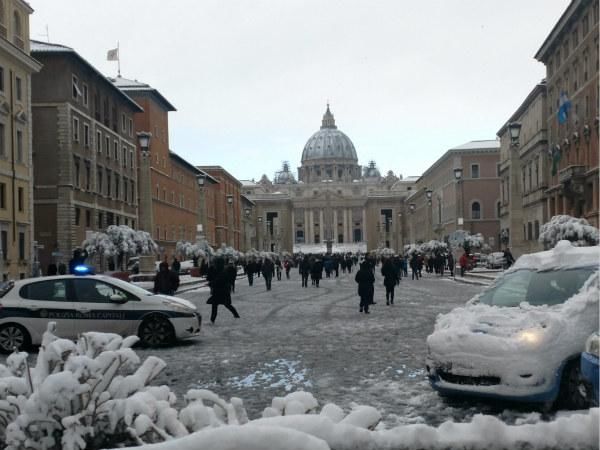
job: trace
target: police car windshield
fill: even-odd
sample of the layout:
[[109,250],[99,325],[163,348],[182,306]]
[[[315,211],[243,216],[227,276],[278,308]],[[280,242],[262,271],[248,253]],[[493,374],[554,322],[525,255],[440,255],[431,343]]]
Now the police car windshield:
[[135,285],[135,284],[124,281],[117,278],[110,278],[110,283],[119,287],[139,297],[155,295],[147,290]]

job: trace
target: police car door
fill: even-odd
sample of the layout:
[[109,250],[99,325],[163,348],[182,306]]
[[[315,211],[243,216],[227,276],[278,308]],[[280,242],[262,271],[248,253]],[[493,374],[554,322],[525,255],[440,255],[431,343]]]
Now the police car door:
[[137,333],[132,315],[132,306],[127,304],[128,302],[119,302],[116,297],[120,297],[124,300],[128,298],[127,293],[120,289],[96,278],[82,278],[73,278],[75,298],[75,307],[76,313],[75,328],[77,334],[91,331],[115,333],[126,336]]
[[47,279],[26,284],[19,290],[19,295],[22,300],[22,306],[23,322],[31,332],[41,335],[46,331],[48,322],[55,322],[57,326],[56,331],[56,335],[62,338],[73,338],[77,336],[74,327],[74,320],[75,313],[73,303],[70,301],[68,293],[68,279],[62,279]]

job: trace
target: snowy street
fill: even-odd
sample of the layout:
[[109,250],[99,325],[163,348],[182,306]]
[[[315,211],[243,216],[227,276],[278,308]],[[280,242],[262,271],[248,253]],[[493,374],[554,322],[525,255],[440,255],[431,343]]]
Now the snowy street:
[[138,349],[140,357],[155,355],[167,361],[167,369],[156,382],[168,384],[180,397],[190,388],[208,388],[224,398],[242,397],[251,418],[257,418],[273,398],[300,389],[311,391],[322,404],[333,402],[348,410],[353,402],[373,406],[381,411],[386,426],[414,423],[437,425],[446,420],[469,421],[474,414],[483,412],[497,415],[509,424],[519,420],[533,420],[538,414],[528,417],[528,409],[516,411],[513,406],[484,404],[473,401],[451,405],[445,402],[430,388],[424,369],[426,349],[425,338],[432,330],[436,315],[463,304],[484,286],[454,282],[451,278],[427,274],[417,282],[404,277],[396,291],[394,306],[385,306],[385,292],[379,266],[376,273],[375,304],[369,315],[359,314],[357,290],[354,275],[340,274],[339,278],[323,279],[320,287],[301,288],[297,270],[291,270],[291,280],[273,281],[273,291],[266,291],[264,278],[257,278],[251,288],[245,278],[238,279],[232,301],[242,319],[234,319],[230,312],[220,306],[215,326],[209,323],[210,306],[205,303],[209,291],[205,288],[181,294],[197,305],[203,317],[202,337],[162,349]]

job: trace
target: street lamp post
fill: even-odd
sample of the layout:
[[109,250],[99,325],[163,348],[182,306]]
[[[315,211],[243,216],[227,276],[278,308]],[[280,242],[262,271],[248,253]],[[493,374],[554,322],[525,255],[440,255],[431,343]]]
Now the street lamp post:
[[464,226],[463,207],[463,187],[462,183],[463,171],[462,167],[457,167],[453,169],[455,178],[457,185],[455,196],[457,203],[457,212],[456,210],[457,221],[456,230],[458,230],[460,226]]
[[243,232],[243,239],[244,243],[243,247],[245,252],[247,252],[250,248],[250,237],[248,231],[248,223],[250,216],[251,212],[251,208],[245,208],[244,211]]
[[150,147],[152,134],[148,132],[142,131],[137,133],[137,137],[140,150],[141,160],[138,183],[139,191],[139,213],[140,221],[139,225],[141,229],[152,234],[153,230],[152,198],[151,175],[151,158]]
[[430,189],[426,189],[425,193],[426,195],[428,208],[427,209],[427,235],[428,239],[432,239],[433,238],[432,213],[432,197],[433,191]]
[[263,221],[262,215],[257,218],[258,225],[257,227],[257,231],[258,237],[257,235],[258,243],[258,248],[262,250],[264,250],[262,223]]
[[231,247],[235,248],[234,234],[233,229],[234,220],[233,215],[233,195],[229,194],[226,197],[228,208],[228,240]]
[[522,194],[524,186],[519,187],[519,176],[520,166],[519,149],[520,145],[519,141],[522,124],[518,122],[510,122],[507,126],[509,132],[510,142],[509,158],[510,164],[509,177],[510,175],[509,208],[509,227],[507,232],[504,236],[504,246],[513,246],[513,251],[517,250],[518,254],[517,235],[523,222],[522,215]]

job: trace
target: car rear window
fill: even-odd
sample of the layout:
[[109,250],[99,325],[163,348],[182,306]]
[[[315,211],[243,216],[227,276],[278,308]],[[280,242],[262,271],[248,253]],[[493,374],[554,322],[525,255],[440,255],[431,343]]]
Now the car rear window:
[[563,303],[578,292],[584,284],[597,269],[591,267],[587,268],[580,268],[560,270],[539,271],[523,269],[507,274],[495,284],[480,295],[479,301],[484,304],[507,307],[515,307],[524,301],[534,306],[547,305],[554,305]]
[[66,286],[64,280],[48,280],[44,281],[30,283],[24,286],[20,289],[19,294],[23,299],[46,301],[66,301]]

